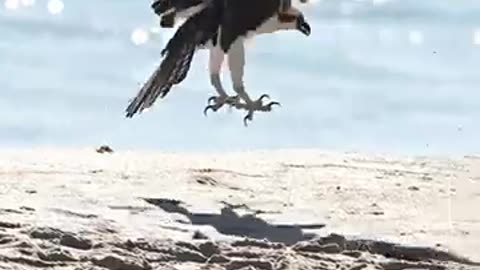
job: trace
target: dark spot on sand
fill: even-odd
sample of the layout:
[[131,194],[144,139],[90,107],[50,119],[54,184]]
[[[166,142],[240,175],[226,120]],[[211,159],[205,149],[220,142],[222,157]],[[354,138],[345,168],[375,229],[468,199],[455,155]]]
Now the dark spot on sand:
[[30,237],[31,237],[35,239],[42,239],[46,240],[59,239],[64,233],[64,232],[58,229],[51,228],[47,227],[36,227],[38,228],[33,228],[29,233]]
[[100,147],[96,149],[96,152],[101,154],[108,153],[112,153],[114,152],[112,148],[110,146],[106,145],[104,145],[100,146]]
[[34,212],[36,210],[33,208],[25,206],[21,206],[20,209],[26,211]]
[[0,221],[0,228],[14,229],[19,228],[22,226],[18,223],[9,222],[5,221]]
[[371,214],[374,215],[379,216],[380,215],[384,215],[384,212],[382,211],[372,211]]
[[194,239],[200,240],[204,239],[208,239],[208,236],[207,236],[203,233],[197,230],[198,231],[195,231],[192,237]]
[[196,176],[196,182],[202,185],[206,185],[215,186],[217,185],[217,181],[212,177],[204,175],[199,175],[201,176]]
[[344,254],[343,255],[355,258],[357,258],[361,257],[362,253],[363,252],[357,251],[352,251],[346,250],[348,251],[344,251],[340,254]]
[[0,214],[6,213],[10,214],[11,213],[16,214],[20,214],[24,213],[20,211],[15,209],[0,209]]
[[334,253],[338,253],[342,252],[340,246],[336,243],[330,243],[322,245],[314,242],[301,242],[297,244],[292,248],[296,251],[304,252],[308,252],[319,253],[317,252],[336,254]]
[[70,247],[78,249],[85,250],[91,249],[93,245],[91,241],[87,239],[84,239],[75,235],[68,233],[63,235],[62,235],[60,239],[60,244],[64,246]]
[[432,181],[433,179],[433,177],[427,174],[424,175],[420,178],[424,181]]
[[120,270],[124,269],[135,270],[148,270],[153,268],[145,261],[136,260],[124,258],[116,255],[111,254],[103,257],[97,258],[93,258],[92,261],[95,265],[106,268],[112,270]]

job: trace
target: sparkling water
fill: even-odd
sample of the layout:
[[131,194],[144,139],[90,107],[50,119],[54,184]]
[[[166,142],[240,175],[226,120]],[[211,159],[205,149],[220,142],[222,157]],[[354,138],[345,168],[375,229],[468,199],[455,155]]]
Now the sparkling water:
[[[266,93],[283,105],[268,113],[257,113],[247,129],[241,121],[246,112],[225,108],[206,117],[202,113],[208,97],[215,93],[209,82],[206,51],[197,53],[187,79],[173,89],[165,99],[157,101],[153,108],[132,119],[125,119],[124,111],[128,103],[161,60],[160,52],[173,31],[158,28],[158,20],[150,9],[151,0],[4,0],[0,12],[0,142],[3,146],[26,147],[41,145],[80,146],[108,143],[114,148],[213,151],[253,149],[312,147],[345,151],[375,151],[413,153],[471,153],[480,151],[480,0],[317,0],[306,5],[296,4],[305,12],[313,31],[310,38],[294,31],[259,36],[247,43],[246,89],[253,98]],[[230,77],[225,68],[223,83],[231,91]]]

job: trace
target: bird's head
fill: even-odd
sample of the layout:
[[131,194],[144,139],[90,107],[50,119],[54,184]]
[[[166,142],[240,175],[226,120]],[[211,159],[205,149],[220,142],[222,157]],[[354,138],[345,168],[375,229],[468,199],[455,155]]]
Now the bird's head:
[[281,12],[278,14],[278,18],[284,29],[294,29],[299,31],[308,37],[311,33],[311,29],[310,24],[306,21],[305,17],[302,12],[301,13],[298,9],[291,7],[286,11],[285,12]]

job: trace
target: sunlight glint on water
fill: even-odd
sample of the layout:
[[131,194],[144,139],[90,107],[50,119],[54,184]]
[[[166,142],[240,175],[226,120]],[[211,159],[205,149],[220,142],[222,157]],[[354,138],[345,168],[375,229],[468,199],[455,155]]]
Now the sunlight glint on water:
[[[208,55],[203,50],[196,56],[188,78],[152,109],[133,119],[124,119],[124,108],[159,62],[161,49],[174,32],[158,28],[158,22],[149,7],[150,1],[5,0],[0,15],[2,73],[0,103],[0,142],[5,145],[36,145],[41,144],[84,145],[108,142],[119,148],[151,147],[164,149],[223,150],[281,147],[316,147],[346,150],[370,150],[412,152],[478,152],[480,148],[480,125],[480,96],[478,92],[480,63],[480,2],[463,0],[340,0],[318,0],[306,5],[300,5],[313,27],[312,35],[307,38],[296,32],[283,32],[273,35],[265,35],[249,42],[245,83],[248,91],[254,98],[265,92],[284,106],[269,113],[259,113],[247,130],[242,123],[243,112],[226,110],[204,117],[202,111],[208,97],[215,92],[209,83],[207,65]],[[226,73],[223,77],[225,87],[231,91],[230,76]]]

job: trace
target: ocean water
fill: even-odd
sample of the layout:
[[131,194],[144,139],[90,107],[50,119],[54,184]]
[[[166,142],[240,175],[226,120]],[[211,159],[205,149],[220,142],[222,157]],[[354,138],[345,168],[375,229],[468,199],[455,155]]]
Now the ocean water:
[[[319,0],[308,5],[299,5],[312,25],[313,35],[306,37],[297,32],[283,32],[260,36],[249,42],[245,82],[247,90],[253,97],[266,93],[283,105],[269,113],[257,113],[247,129],[242,121],[245,112],[225,108],[206,117],[202,114],[207,98],[215,92],[209,83],[206,51],[197,54],[187,79],[163,100],[158,100],[152,109],[132,119],[124,118],[124,111],[129,101],[160,61],[160,50],[173,32],[166,30],[158,31],[158,20],[150,10],[150,0],[3,0],[0,12],[0,143],[3,147],[60,146],[83,146],[107,143],[117,149],[153,149],[173,151],[213,151],[278,148],[317,148],[347,151],[378,151],[382,152],[460,154],[480,152],[480,0]],[[231,83],[225,69],[224,84],[230,91]]]

